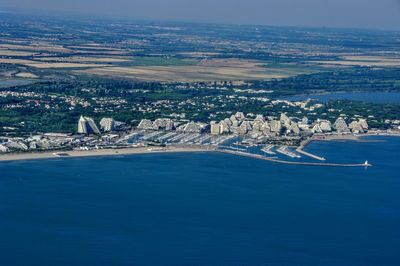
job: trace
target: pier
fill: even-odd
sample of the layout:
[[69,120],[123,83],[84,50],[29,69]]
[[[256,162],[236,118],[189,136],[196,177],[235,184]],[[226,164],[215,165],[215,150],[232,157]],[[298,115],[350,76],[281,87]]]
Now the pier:
[[317,160],[321,161],[325,161],[327,160],[323,157],[318,156],[305,151],[301,148],[300,147],[296,149],[297,152],[304,155]]
[[266,146],[262,149],[260,150],[263,151],[263,152],[271,155],[275,155],[276,153],[272,151],[272,148],[275,146],[273,145],[268,145]]
[[278,159],[275,157],[265,157],[260,155],[248,153],[246,152],[236,151],[221,149],[223,150],[219,150],[220,152],[240,156],[258,159],[277,163],[293,165],[300,165],[315,166],[319,166],[340,167],[372,167],[372,165],[368,163],[360,164],[350,164],[328,163],[320,163],[306,162],[302,162],[286,161]]
[[322,161],[326,161],[327,160],[323,157],[318,156],[305,151],[304,150],[304,149],[307,145],[313,141],[312,137],[311,139],[308,139],[302,142],[298,148],[295,150],[299,153],[309,157],[316,160]]
[[281,146],[277,151],[278,152],[289,157],[294,158],[300,158],[302,157],[297,154],[287,149],[289,148],[285,146]]

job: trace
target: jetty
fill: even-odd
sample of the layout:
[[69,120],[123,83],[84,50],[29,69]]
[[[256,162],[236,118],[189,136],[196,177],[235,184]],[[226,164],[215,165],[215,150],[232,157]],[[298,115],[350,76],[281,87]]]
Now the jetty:
[[327,160],[323,157],[318,156],[305,151],[299,147],[299,148],[296,149],[296,153],[297,152],[304,155],[317,160],[321,161],[325,161]]
[[299,153],[309,157],[316,160],[321,161],[325,161],[327,160],[323,157],[312,154],[308,152],[304,151],[304,148],[314,140],[313,137],[302,142],[299,147],[297,147],[296,151]]
[[289,150],[288,147],[284,146],[281,146],[281,147],[277,149],[277,153],[278,152],[289,157],[294,158],[300,158],[302,157],[297,154]]
[[272,148],[275,146],[273,145],[268,145],[261,149],[262,152],[263,150],[263,152],[271,155],[275,155],[276,153],[272,151]]
[[235,155],[245,157],[258,159],[277,163],[293,165],[298,165],[315,166],[319,166],[340,167],[372,167],[372,165],[367,162],[360,164],[345,164],[333,163],[301,162],[289,161],[281,160],[275,157],[265,157],[261,155],[249,153],[247,152],[236,151],[221,149],[220,148],[219,152]]

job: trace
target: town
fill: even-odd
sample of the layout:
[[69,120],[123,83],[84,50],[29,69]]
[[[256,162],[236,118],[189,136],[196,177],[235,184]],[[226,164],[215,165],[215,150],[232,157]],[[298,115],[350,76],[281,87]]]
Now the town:
[[[150,149],[161,150],[166,147],[195,147],[205,149],[220,149],[240,152],[248,152],[270,156],[281,155],[291,159],[296,159],[304,156],[323,161],[325,158],[302,151],[303,145],[313,139],[336,138],[349,138],[371,134],[398,134],[400,129],[381,130],[371,129],[368,124],[367,119],[357,116],[350,119],[344,115],[339,116],[332,122],[326,119],[318,119],[311,121],[306,116],[301,118],[291,117],[284,113],[277,116],[267,116],[262,114],[244,113],[239,111],[219,121],[212,121],[208,123],[169,118],[143,119],[134,127],[108,117],[102,118],[98,125],[92,117],[81,116],[77,122],[76,132],[66,133],[51,133],[31,134],[28,138],[0,136],[0,153],[47,152],[52,151],[55,156],[68,156],[68,151],[84,151],[108,149],[119,150],[129,148],[141,148],[146,147]],[[309,100],[303,102],[287,103],[305,107],[309,104]]]

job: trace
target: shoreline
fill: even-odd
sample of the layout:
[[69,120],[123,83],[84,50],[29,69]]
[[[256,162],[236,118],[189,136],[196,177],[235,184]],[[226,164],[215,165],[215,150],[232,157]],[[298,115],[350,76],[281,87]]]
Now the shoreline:
[[[124,155],[145,154],[175,153],[182,153],[205,152],[212,152],[216,150],[216,147],[186,146],[170,146],[168,147],[137,147],[117,149],[101,149],[89,150],[57,151],[34,152],[32,153],[13,153],[0,155],[0,162],[20,161],[29,160],[54,159],[61,158],[76,158],[89,157],[112,156]],[[68,154],[64,156],[59,156],[56,154]]]
[[[93,157],[125,155],[144,154],[178,153],[195,153],[199,152],[203,153],[208,152],[221,152],[222,150],[215,146],[193,145],[186,145],[182,146],[176,145],[177,146],[156,147],[158,146],[142,147],[134,147],[115,149],[74,150],[68,151],[49,151],[25,153],[12,153],[0,154],[0,162],[6,162],[30,160],[54,159],[59,158],[74,158]],[[299,147],[297,147],[296,151],[304,155],[320,161],[325,161],[327,160],[323,157],[309,153],[304,150],[312,141],[345,141],[368,142],[381,142],[386,140],[362,140],[363,137],[374,136],[381,136],[400,137],[400,134],[377,133],[371,133],[373,132],[360,135],[331,135],[318,137],[314,137],[302,141]],[[293,162],[269,158],[268,161],[271,161],[279,163],[287,163],[291,164]]]

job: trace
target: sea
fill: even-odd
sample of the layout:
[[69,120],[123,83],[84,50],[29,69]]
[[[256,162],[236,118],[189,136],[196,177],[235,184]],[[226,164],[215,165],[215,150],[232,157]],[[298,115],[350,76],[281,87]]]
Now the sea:
[[260,160],[219,153],[191,153],[149,154],[105,157],[65,158],[26,161],[0,162],[0,265],[380,265],[400,265],[400,137],[374,137],[372,142],[313,142],[306,150],[326,157],[329,162],[362,163],[367,159],[374,167],[328,167],[279,164]]

